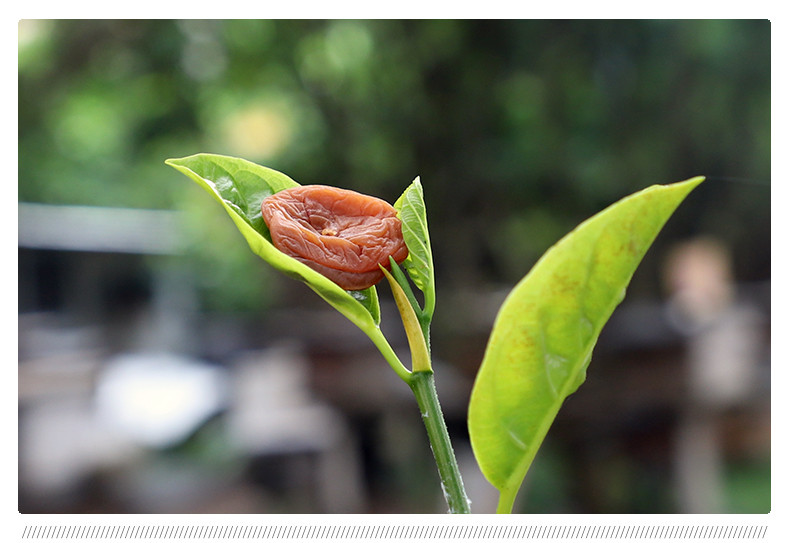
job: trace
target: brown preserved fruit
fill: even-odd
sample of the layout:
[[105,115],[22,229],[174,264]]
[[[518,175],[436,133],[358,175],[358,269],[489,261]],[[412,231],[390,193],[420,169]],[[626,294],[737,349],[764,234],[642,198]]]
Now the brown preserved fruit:
[[307,185],[284,190],[264,199],[261,206],[263,218],[269,229],[276,248],[324,275],[346,290],[362,290],[379,282],[383,277],[379,264],[389,269],[389,256],[400,264],[409,254],[402,236],[401,223],[393,207],[383,200],[348,190],[320,185]]

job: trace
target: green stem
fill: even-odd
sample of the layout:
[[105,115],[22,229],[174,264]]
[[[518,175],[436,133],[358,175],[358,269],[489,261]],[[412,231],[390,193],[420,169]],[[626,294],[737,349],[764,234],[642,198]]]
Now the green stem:
[[501,489],[496,511],[497,514],[510,514],[512,511],[519,487],[517,486],[514,488]]
[[407,383],[410,383],[412,374],[402,363],[378,327],[363,328],[363,330],[369,337],[391,367],[400,378]]
[[420,371],[412,373],[409,382],[418,404],[438,469],[442,486],[449,508],[449,513],[471,513],[469,501],[466,494],[437,395],[432,371]]
[[392,273],[382,266],[381,268],[389,283],[406,332],[412,359],[412,370],[407,381],[415,396],[419,407],[439,473],[443,492],[451,513],[470,513],[470,506],[463,484],[436,391],[431,364],[428,342],[431,317],[420,310],[406,277],[391,257]]

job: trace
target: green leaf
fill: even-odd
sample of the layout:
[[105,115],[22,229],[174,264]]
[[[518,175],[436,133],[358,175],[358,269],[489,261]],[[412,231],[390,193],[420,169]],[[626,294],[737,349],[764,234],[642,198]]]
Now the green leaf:
[[402,224],[402,229],[404,240],[409,250],[409,255],[402,265],[409,275],[414,283],[423,293],[425,297],[425,306],[422,313],[430,320],[432,316],[435,305],[434,269],[427,220],[426,208],[423,195],[423,189],[418,176],[398,199],[394,205]]
[[506,299],[498,314],[470,399],[468,424],[472,447],[483,474],[500,492],[499,512],[509,512],[529,467],[563,402],[585,379],[593,348],[602,328],[624,296],[626,287],[642,258],[665,223],[687,194],[704,179],[698,178],[666,186],[654,186],[623,199],[580,225],[546,252],[525,278],[520,281]]
[[166,163],[195,181],[213,196],[224,208],[248,243],[252,251],[273,267],[290,276],[304,282],[324,299],[369,335],[378,332],[380,317],[378,298],[375,287],[355,292],[346,291],[327,278],[295,259],[279,251],[271,242],[270,234],[261,214],[261,203],[264,197],[299,184],[284,174],[239,158],[208,154],[199,154],[177,159],[167,159]]
[[374,285],[367,289],[356,291],[345,291],[368,311],[377,327],[380,323],[380,307],[376,289]]

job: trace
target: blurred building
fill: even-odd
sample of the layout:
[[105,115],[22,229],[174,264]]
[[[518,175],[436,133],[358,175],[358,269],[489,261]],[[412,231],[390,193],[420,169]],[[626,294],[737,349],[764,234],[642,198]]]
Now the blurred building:
[[[24,512],[442,512],[445,505],[415,402],[364,335],[302,285],[267,270],[202,191],[163,165],[164,159],[206,151],[239,156],[280,170],[302,183],[326,183],[395,199],[417,174],[424,184],[437,275],[438,303],[431,335],[439,394],[475,512],[493,512],[496,495],[477,469],[466,435],[466,405],[495,315],[506,293],[550,245],[581,221],[622,196],[651,184],[709,175],[667,224],[600,339],[585,384],[566,401],[528,476],[516,509],[525,512],[766,512],[770,507],[770,328],[771,24],[760,20],[639,21],[307,20],[24,20],[19,22],[19,250],[19,509]],[[407,353],[399,318],[382,288],[383,326],[396,351]]]
[[[179,216],[171,213],[19,204],[19,337],[20,511],[25,512],[442,512],[442,498],[425,437],[410,394],[362,335],[327,305],[305,303],[295,282],[293,304],[247,322],[196,311],[191,272],[179,263]],[[605,328],[584,386],[567,400],[525,483],[520,506],[524,512],[760,512],[767,502],[770,440],[769,285],[734,285],[727,254],[719,244],[701,240],[678,247],[667,262],[668,301],[660,304],[625,302]],[[466,403],[491,323],[504,294],[476,292],[442,300],[443,310],[478,315],[459,329],[456,321],[434,332],[437,384],[475,512],[493,511],[497,495],[480,474],[471,455],[465,428]],[[399,338],[397,312],[383,299],[384,324],[390,337]],[[757,492],[751,503],[741,493]]]

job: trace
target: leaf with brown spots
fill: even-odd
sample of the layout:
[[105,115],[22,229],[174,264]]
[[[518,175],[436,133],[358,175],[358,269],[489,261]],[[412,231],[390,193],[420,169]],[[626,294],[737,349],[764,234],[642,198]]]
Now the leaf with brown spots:
[[625,290],[642,258],[665,223],[686,195],[704,179],[695,178],[685,182],[649,188],[623,199],[580,225],[546,252],[525,278],[514,288],[499,311],[470,399],[468,423],[472,447],[483,474],[500,492],[499,512],[509,512],[527,471],[562,404],[583,382],[600,331],[624,296]]

